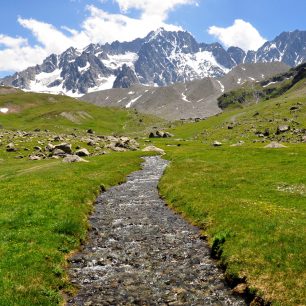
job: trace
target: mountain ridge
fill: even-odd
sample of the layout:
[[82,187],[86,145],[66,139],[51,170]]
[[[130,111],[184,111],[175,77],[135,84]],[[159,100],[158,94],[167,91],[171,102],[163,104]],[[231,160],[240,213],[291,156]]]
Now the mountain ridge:
[[105,106],[125,108],[133,108],[140,112],[157,116],[167,120],[171,120],[205,118],[218,114],[222,111],[218,104],[218,98],[224,93],[239,87],[247,82],[253,85],[277,74],[287,72],[290,67],[284,64],[276,62],[276,63],[241,64],[232,69],[228,74],[220,78],[205,78],[191,81],[172,84],[168,86],[159,87],[147,86],[138,84],[128,88],[116,88],[90,93],[83,96],[79,99],[101,106]]
[[127,87],[137,84],[152,86],[166,86],[181,82],[186,82],[207,77],[219,78],[224,76],[235,67],[241,64],[264,62],[282,62],[292,67],[306,61],[306,31],[283,32],[273,40],[266,43],[256,51],[245,52],[238,47],[230,47],[226,51],[220,43],[207,44],[203,43],[198,43],[190,33],[185,31],[167,31],[162,28],[149,33],[145,38],[138,38],[130,42],[116,42],[104,44],[91,44],[81,50],[71,47],[59,55],[52,54],[45,59],[41,65],[37,65],[0,80],[0,84],[19,88],[28,91],[62,94],[77,97],[89,93],[112,88]]

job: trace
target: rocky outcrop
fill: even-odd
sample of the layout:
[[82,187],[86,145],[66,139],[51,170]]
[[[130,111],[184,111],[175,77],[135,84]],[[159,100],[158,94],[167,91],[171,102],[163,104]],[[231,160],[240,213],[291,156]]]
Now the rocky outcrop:
[[114,81],[113,88],[128,88],[134,85],[140,84],[140,83],[135,73],[132,68],[131,68],[125,64],[119,70],[116,80]]
[[[0,134],[0,150],[2,149],[11,154],[13,154],[18,151],[18,155],[12,157],[17,158],[27,158],[30,160],[55,159],[63,158],[67,162],[75,162],[82,161],[79,157],[86,157],[102,155],[115,151],[134,151],[139,149],[139,145],[136,140],[128,137],[119,137],[89,134],[84,131],[79,133],[55,135],[54,133],[38,129],[32,132],[18,131],[2,130]],[[30,148],[33,143],[37,143],[37,145],[32,146],[32,150]]]

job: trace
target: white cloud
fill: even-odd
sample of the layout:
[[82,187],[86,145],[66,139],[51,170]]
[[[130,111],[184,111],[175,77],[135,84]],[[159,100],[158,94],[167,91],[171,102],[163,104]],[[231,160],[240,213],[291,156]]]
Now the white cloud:
[[208,31],[208,33],[214,36],[220,40],[226,47],[235,46],[239,47],[246,51],[251,50],[256,50],[262,46],[266,41],[266,39],[262,37],[256,28],[252,24],[241,19],[236,19],[233,25],[226,28],[219,27],[215,26],[211,26]]
[[[101,43],[112,42],[116,40],[123,41],[129,41],[139,37],[144,37],[151,31],[161,27],[171,30],[178,30],[182,28],[166,22],[169,12],[173,10],[180,5],[197,4],[197,0],[113,0],[118,3],[121,13],[113,14],[107,12],[92,5],[85,7],[89,13],[81,25],[81,30],[76,30],[63,26],[59,29],[52,25],[44,22],[33,19],[26,19],[19,17],[18,21],[21,26],[29,30],[36,40],[36,45],[30,45],[29,41],[25,38],[21,37],[16,38],[0,34],[0,71],[20,71],[28,67],[41,63],[46,57],[52,53],[58,54],[70,47],[82,48],[91,43]],[[140,11],[140,18],[132,18],[127,15],[127,11],[131,9],[135,9]]]
[[194,0],[141,0],[143,1],[135,0],[115,0],[119,5],[120,9],[124,12],[128,11],[130,9],[136,9],[142,11],[142,18],[147,17],[154,16],[154,18],[159,18],[164,21],[167,17],[169,12],[175,8],[180,5],[192,4],[196,4],[198,2]]

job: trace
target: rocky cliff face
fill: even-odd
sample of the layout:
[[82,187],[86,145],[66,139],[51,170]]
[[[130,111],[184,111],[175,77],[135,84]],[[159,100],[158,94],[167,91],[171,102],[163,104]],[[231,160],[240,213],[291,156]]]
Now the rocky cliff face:
[[285,32],[280,35],[270,42],[266,42],[259,50],[246,53],[241,48],[231,47],[226,51],[219,43],[208,44],[198,43],[190,33],[181,31],[171,32],[162,29],[149,33],[147,37],[129,42],[115,42],[103,45],[91,44],[82,50],[71,48],[59,55],[52,54],[41,64],[0,80],[0,84],[17,87],[25,90],[69,95],[78,97],[88,93],[113,88],[126,88],[136,84],[152,86],[165,86],[181,82],[186,82],[209,77],[218,78],[224,76],[233,68],[242,63],[277,62],[282,62],[290,66],[295,66],[306,61],[306,32],[301,31]]

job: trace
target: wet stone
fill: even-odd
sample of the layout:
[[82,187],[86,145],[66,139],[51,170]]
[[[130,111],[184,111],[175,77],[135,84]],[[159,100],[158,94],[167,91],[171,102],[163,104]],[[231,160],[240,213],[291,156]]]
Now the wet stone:
[[68,300],[67,305],[220,305],[245,305],[244,301],[238,297],[233,295],[230,289],[223,282],[223,275],[209,255],[210,253],[205,240],[201,239],[199,231],[171,211],[159,197],[157,186],[159,180],[168,162],[158,157],[145,157],[143,169],[130,175],[126,183],[112,188],[99,196],[97,200],[96,209],[90,220],[92,229],[89,234],[89,238],[81,253],[70,260],[70,275],[72,283],[77,285],[79,289],[78,294]]

